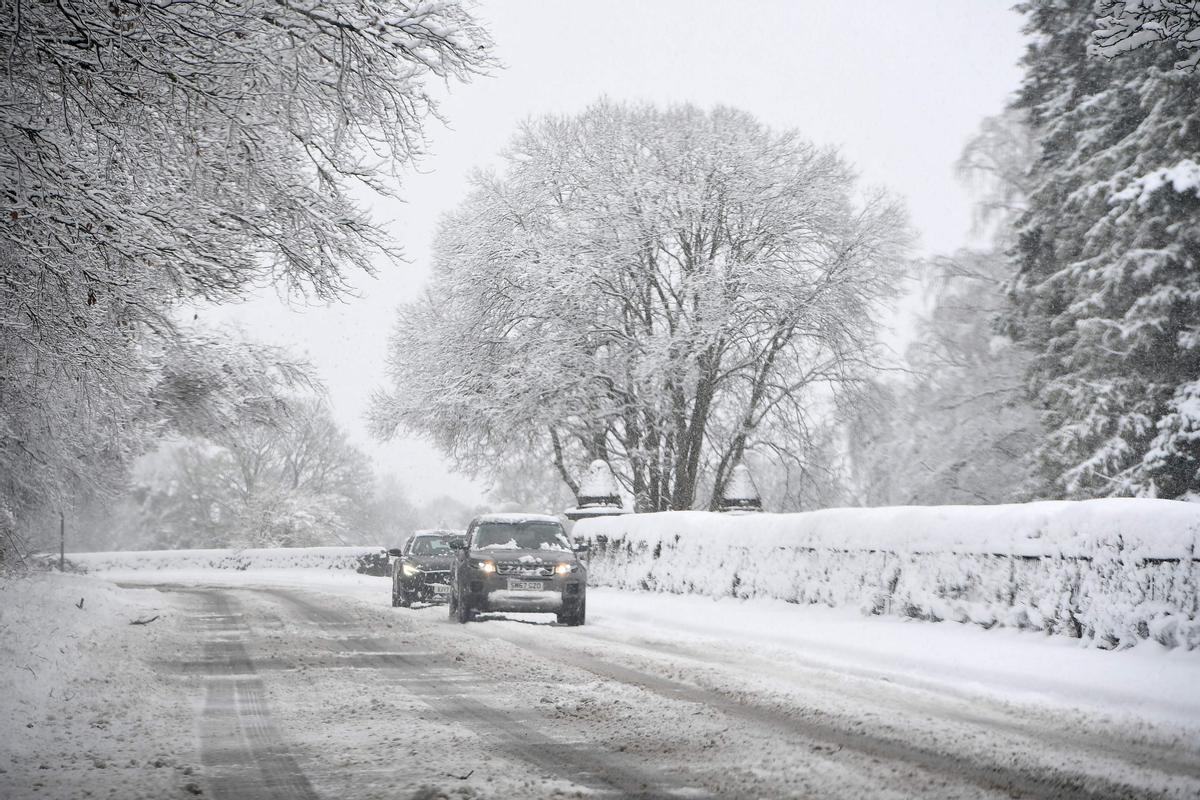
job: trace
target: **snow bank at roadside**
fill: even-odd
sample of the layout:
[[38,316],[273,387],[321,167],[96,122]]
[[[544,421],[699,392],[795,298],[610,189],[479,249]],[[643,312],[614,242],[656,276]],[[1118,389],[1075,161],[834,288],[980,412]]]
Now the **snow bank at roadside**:
[[1167,646],[1200,647],[1200,622],[1197,618],[1197,586],[1200,581],[1200,504],[1144,499],[1109,499],[1078,502],[1046,502],[1014,505],[835,509],[795,514],[728,515],[703,512],[669,512],[580,521],[573,533],[593,542],[591,581],[599,585],[714,596],[769,597],[797,603],[860,607],[865,613],[1020,627],[1083,638],[1105,647],[1125,646],[1150,637]]
[[[36,796],[62,798],[93,796],[187,797],[198,787],[190,705],[180,701],[178,689],[146,663],[158,650],[172,618],[158,591],[120,589],[107,581],[76,575],[34,573],[18,577],[0,575],[0,798]],[[159,617],[151,623],[131,626],[132,621]]]
[[706,653],[723,653],[750,673],[755,658],[769,661],[768,675],[826,669],[848,678],[877,679],[918,690],[951,691],[970,696],[1068,710],[1084,709],[1143,729],[1147,720],[1165,721],[1186,727],[1193,742],[1200,744],[1200,651],[1166,650],[1154,644],[1116,652],[1098,652],[1061,637],[1042,637],[1011,630],[922,625],[901,617],[883,618],[863,617],[850,608],[832,609],[821,606],[798,606],[766,598],[743,600],[630,592],[601,588],[591,592],[587,635],[617,642],[668,642]]
[[303,548],[213,549],[72,553],[67,555],[68,563],[85,572],[113,572],[210,569],[243,571],[249,569],[314,569],[351,570],[367,574],[387,574],[387,553],[381,547],[307,547]]

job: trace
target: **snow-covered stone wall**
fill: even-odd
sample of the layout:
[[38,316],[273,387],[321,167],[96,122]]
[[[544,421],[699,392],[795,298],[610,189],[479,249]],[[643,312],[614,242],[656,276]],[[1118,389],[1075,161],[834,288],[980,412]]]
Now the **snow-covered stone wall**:
[[[257,569],[325,569],[352,570],[367,574],[387,574],[388,559],[385,549],[377,547],[304,547],[299,548],[241,549],[207,549],[74,553],[67,554],[66,559],[71,566],[82,571],[95,572],[118,570],[165,570],[198,569],[238,570]],[[56,562],[56,557],[47,557],[52,562]]]
[[832,509],[805,513],[729,515],[704,512],[673,512],[584,520],[573,530],[592,544],[590,582],[597,585],[712,596],[771,597],[797,603],[860,607],[864,613],[1020,627],[1081,638],[1105,647],[1127,646],[1147,638],[1171,647],[1200,648],[1197,588],[1200,578],[1200,504],[1144,499],[1106,499],[1078,502],[1043,502],[1017,505]]

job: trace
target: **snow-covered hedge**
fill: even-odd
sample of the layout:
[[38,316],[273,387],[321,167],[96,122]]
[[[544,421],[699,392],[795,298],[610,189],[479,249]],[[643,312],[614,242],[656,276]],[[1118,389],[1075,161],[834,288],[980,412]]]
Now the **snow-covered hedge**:
[[1200,504],[1144,499],[1108,499],[1079,502],[1044,502],[1015,505],[832,509],[805,513],[729,515],[704,512],[673,512],[592,519],[580,522],[573,531],[592,543],[590,581],[598,585],[713,596],[770,597],[797,603],[859,606],[865,613],[1021,627],[1083,638],[1104,647],[1126,646],[1151,637],[1167,646],[1200,647],[1197,586],[1200,579]]
[[208,569],[233,570],[291,568],[318,568],[338,570],[354,570],[361,573],[380,575],[387,574],[387,553],[381,547],[305,547],[301,548],[238,549],[212,549],[71,553],[66,558],[69,564],[83,571]]

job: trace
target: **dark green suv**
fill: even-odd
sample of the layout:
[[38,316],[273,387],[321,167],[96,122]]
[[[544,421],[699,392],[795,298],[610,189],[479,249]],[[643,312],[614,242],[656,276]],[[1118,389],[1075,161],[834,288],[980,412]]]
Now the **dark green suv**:
[[585,624],[587,569],[567,538],[561,523],[553,515],[519,514],[488,514],[477,517],[468,526],[465,542],[452,544],[457,552],[451,574],[450,617],[464,623],[470,620],[479,612],[555,612],[559,623],[574,626]]

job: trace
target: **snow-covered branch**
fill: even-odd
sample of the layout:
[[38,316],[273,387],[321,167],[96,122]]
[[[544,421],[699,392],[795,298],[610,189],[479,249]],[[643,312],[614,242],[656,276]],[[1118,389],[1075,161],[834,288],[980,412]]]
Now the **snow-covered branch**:
[[214,0],[205,3],[110,0],[0,0],[0,429],[0,480],[28,473],[19,454],[37,430],[65,431],[75,419],[91,420],[94,433],[51,453],[36,479],[0,489],[0,505],[50,502],[49,485],[64,485],[53,474],[95,475],[94,461],[119,465],[138,447],[130,437],[156,366],[144,356],[176,336],[173,308],[186,299],[227,300],[265,282],[326,299],[343,292],[348,270],[372,270],[375,257],[395,255],[395,248],[349,195],[356,182],[395,195],[398,172],[424,151],[423,127],[439,110],[423,84],[428,80],[464,80],[491,68],[490,38],[457,2]]
[[1200,0],[1099,0],[1096,5],[1098,16],[1089,49],[1089,53],[1111,59],[1139,48],[1163,42],[1174,42],[1185,56],[1175,64],[1176,70],[1193,73],[1200,64]]

